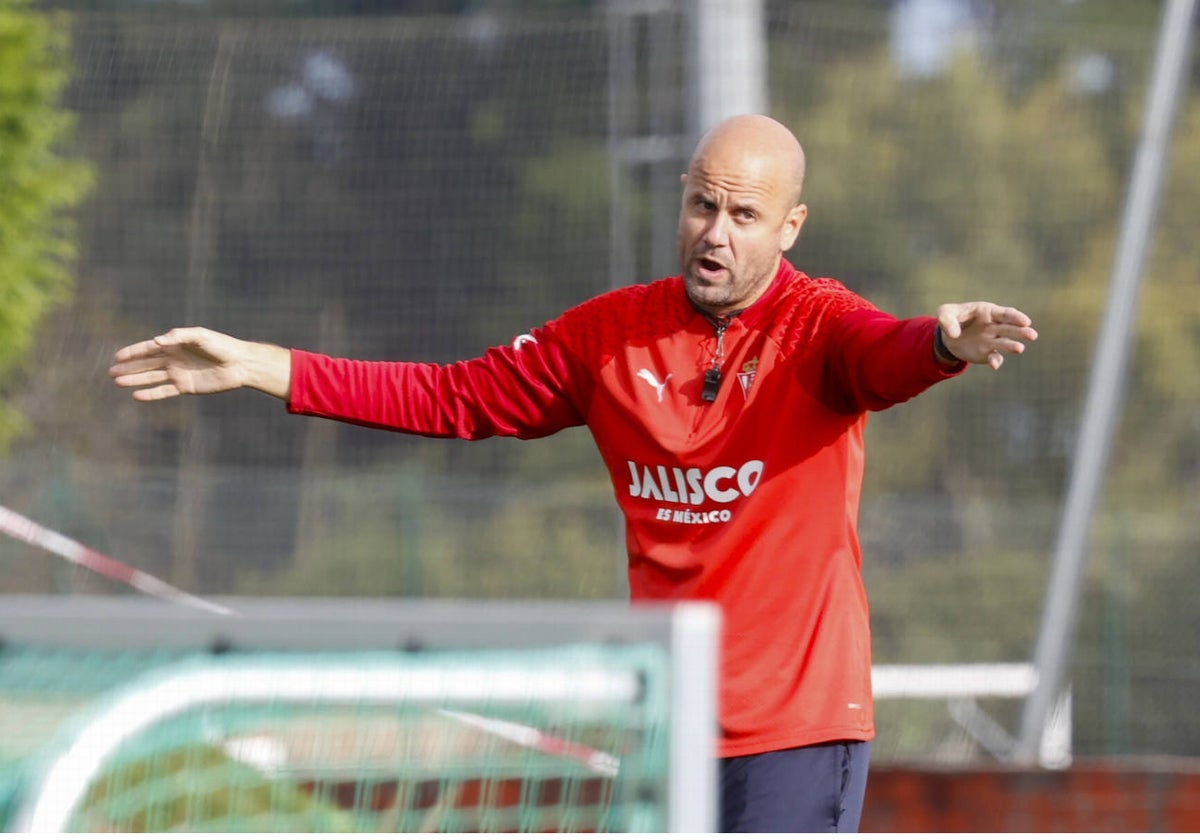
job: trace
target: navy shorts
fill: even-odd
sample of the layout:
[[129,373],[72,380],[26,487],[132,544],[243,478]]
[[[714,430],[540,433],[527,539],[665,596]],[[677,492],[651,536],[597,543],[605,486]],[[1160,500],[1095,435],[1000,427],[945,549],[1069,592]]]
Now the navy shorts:
[[790,833],[857,832],[861,818],[869,764],[870,742],[846,741],[827,743],[720,760],[720,828],[722,832]]

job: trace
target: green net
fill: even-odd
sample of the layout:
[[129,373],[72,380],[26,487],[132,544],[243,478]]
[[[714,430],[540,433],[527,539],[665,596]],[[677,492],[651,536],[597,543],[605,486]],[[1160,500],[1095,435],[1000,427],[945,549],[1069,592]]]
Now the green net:
[[36,721],[18,738],[4,739],[4,824],[9,829],[136,832],[195,831],[439,831],[659,831],[667,829],[669,667],[663,647],[650,645],[576,645],[524,651],[273,653],[68,655],[60,650],[9,647],[2,655],[0,689],[9,720]]

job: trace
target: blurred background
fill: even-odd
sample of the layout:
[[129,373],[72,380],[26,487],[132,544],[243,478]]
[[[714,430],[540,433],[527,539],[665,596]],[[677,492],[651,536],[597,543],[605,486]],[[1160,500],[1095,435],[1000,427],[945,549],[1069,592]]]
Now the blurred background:
[[[0,3],[2,141],[25,151],[3,163],[0,256],[0,504],[186,589],[205,594],[443,598],[621,599],[625,594],[622,528],[602,464],[583,429],[538,442],[421,440],[287,415],[278,403],[251,392],[141,406],[111,385],[106,372],[115,348],[186,323],[341,356],[445,362],[475,355],[606,289],[674,273],[678,175],[728,83],[792,128],[808,151],[808,222],[789,259],[810,275],[833,276],[899,317],[931,313],[939,302],[990,298],[1031,314],[1042,339],[994,376],[980,369],[870,420],[861,531],[878,663],[1028,662],[1033,653],[1102,315],[1164,7],[1155,0],[771,0],[706,30],[701,0],[46,0]],[[1195,233],[1200,194],[1200,66],[1194,46],[1174,131],[1111,455],[1091,525],[1070,680],[1074,756],[1200,756],[1195,696],[1200,688],[1200,566],[1200,254]],[[106,593],[121,587],[5,537],[0,542],[0,590],[12,593]],[[890,726],[883,707],[877,761],[975,762],[989,758],[976,739],[928,735],[918,723]],[[1013,731],[1013,702],[989,711]]]

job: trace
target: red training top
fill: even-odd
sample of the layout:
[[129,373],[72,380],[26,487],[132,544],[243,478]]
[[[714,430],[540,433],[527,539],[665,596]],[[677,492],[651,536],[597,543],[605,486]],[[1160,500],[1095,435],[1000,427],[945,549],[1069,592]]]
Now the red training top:
[[625,521],[632,599],[711,600],[723,610],[719,756],[737,756],[834,740],[866,740],[874,737],[869,623],[856,528],[863,469],[865,412],[902,402],[966,366],[945,370],[933,358],[934,318],[895,319],[831,279],[811,279],[785,262],[761,299],[727,322],[722,343],[721,381],[714,402],[703,399],[704,376],[717,350],[717,325],[691,305],[679,276],[604,293],[479,358],[447,365],[351,361],[293,351],[289,411],[431,436],[477,439],[499,434],[534,439],[580,423],[588,426],[607,465]]

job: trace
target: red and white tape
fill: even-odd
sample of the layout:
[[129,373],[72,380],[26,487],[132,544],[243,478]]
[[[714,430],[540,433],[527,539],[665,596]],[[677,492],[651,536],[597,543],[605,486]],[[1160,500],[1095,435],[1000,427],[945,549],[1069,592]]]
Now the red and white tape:
[[476,714],[445,709],[439,709],[440,713],[465,724],[544,754],[563,757],[583,765],[602,776],[615,777],[619,771],[620,759],[609,753],[542,732],[533,726],[486,717]]
[[59,556],[71,562],[157,598],[221,615],[230,615],[233,611],[228,608],[183,591],[157,578],[92,549],[72,539],[39,524],[18,513],[0,505],[0,531],[16,539]]

